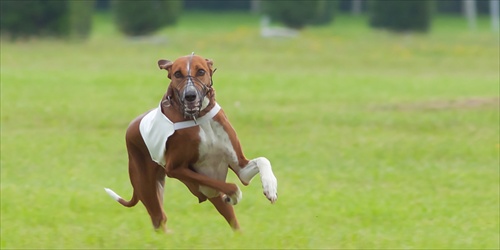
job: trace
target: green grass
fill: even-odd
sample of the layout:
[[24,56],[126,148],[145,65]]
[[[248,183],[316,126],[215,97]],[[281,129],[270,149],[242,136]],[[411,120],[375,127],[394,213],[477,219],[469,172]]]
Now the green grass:
[[[166,28],[159,33],[162,43],[127,40],[115,31],[108,16],[97,15],[93,35],[87,43],[71,43],[46,39],[14,42],[1,41],[1,246],[7,248],[115,248],[272,248],[467,249],[499,248],[499,37],[489,31],[488,18],[481,18],[478,31],[467,31],[465,21],[454,17],[438,17],[430,34],[393,34],[369,29],[363,17],[339,16],[331,26],[308,28],[294,39],[264,39],[259,37],[258,16],[235,14],[186,13],[176,27]],[[174,59],[193,52],[213,59],[218,70],[214,78],[218,101],[227,113],[238,133],[248,157],[266,156],[270,159],[279,182],[279,201],[271,206],[262,194],[259,179],[243,189],[243,201],[235,207],[243,232],[235,235],[209,203],[200,204],[179,181],[167,178],[165,201],[169,227],[175,232],[171,235],[155,234],[142,204],[127,210],[108,197],[102,187],[110,187],[126,198],[130,197],[132,189],[128,178],[124,131],[134,117],[156,105],[167,87],[166,72],[158,70],[156,63],[159,58]],[[237,182],[232,173],[228,180]]]

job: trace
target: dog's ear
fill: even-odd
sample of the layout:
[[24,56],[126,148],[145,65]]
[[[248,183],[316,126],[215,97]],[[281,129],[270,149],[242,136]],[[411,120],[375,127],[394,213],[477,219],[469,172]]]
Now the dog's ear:
[[158,61],[158,65],[160,69],[164,69],[168,71],[169,72],[168,74],[168,78],[171,78],[170,70],[173,64],[174,63],[168,60],[162,59]]
[[210,76],[212,76],[213,72],[213,61],[210,59],[205,59],[209,68],[210,72]]

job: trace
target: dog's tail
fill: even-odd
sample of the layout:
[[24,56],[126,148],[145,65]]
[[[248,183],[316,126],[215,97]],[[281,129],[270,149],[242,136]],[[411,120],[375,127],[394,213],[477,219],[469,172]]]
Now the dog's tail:
[[104,188],[107,193],[115,200],[121,204],[126,207],[131,207],[135,206],[138,202],[139,200],[135,194],[134,192],[133,195],[130,201],[126,201],[112,190],[107,188]]

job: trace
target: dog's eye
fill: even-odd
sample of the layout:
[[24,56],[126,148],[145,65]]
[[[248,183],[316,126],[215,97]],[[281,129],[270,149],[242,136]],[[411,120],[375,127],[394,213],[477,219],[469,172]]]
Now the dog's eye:
[[174,74],[175,77],[178,78],[182,78],[183,76],[181,72],[180,71],[176,71]]
[[197,76],[203,76],[205,74],[205,70],[201,69],[200,68],[197,72]]

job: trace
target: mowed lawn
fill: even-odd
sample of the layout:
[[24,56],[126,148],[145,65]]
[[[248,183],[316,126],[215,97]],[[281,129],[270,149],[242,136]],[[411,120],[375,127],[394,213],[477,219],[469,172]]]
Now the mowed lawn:
[[[480,18],[477,31],[468,31],[465,21],[457,17],[437,17],[429,34],[395,34],[370,29],[364,17],[339,16],[330,26],[307,28],[295,39],[264,39],[259,36],[259,17],[240,13],[185,13],[177,26],[164,29],[153,38],[127,40],[115,30],[108,16],[97,15],[92,37],[85,43],[56,41],[49,39],[12,42],[1,41],[1,248],[79,249],[98,248],[185,248],[262,248],[393,249],[468,248],[482,249],[499,248],[499,37],[491,32],[487,18]],[[131,197],[132,189],[129,181],[124,136],[128,123],[136,116],[156,106],[167,87],[166,72],[158,69],[156,62],[159,58],[173,59],[193,52],[213,60],[218,69],[214,77],[217,99],[236,128],[247,157],[265,156],[270,159],[279,183],[279,200],[273,206],[263,197],[259,178],[245,188],[231,172],[228,179],[242,187],[243,201],[234,207],[244,232],[235,234],[209,203],[200,204],[179,181],[167,178],[164,204],[173,235],[155,234],[143,204],[128,210],[109,198],[102,188],[110,187],[126,199]]]

